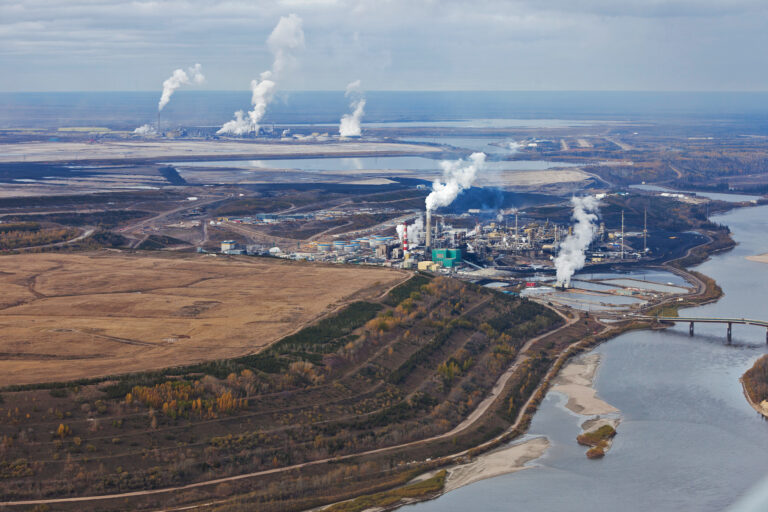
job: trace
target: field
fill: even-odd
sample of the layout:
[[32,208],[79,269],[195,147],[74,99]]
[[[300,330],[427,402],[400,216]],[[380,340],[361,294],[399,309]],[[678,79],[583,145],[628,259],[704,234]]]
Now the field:
[[102,141],[96,144],[88,142],[29,142],[5,144],[3,153],[0,157],[0,162],[50,162],[80,160],[124,160],[128,159],[155,160],[211,158],[282,157],[297,155],[312,156],[354,156],[387,154],[429,153],[439,151],[433,147],[410,144],[402,144],[378,142],[342,142],[315,144],[310,143],[274,142],[268,143],[236,141],[164,141]]
[[404,278],[403,274],[388,269],[309,265],[266,259],[230,258],[196,255],[129,255],[109,253],[14,255],[0,257],[0,330],[0,386],[86,378],[179,365],[252,353],[349,301],[374,297]]

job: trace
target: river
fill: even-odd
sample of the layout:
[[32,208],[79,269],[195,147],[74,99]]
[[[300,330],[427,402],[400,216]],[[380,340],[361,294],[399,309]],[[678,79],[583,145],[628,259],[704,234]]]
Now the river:
[[[758,357],[768,352],[763,328],[735,326],[732,345],[725,344],[725,325],[696,325],[696,336],[688,337],[687,324],[657,332],[645,331],[626,333],[595,349],[602,361],[594,384],[600,397],[620,410],[622,419],[614,445],[603,460],[588,460],[575,439],[585,418],[565,410],[565,396],[550,391],[532,421],[530,434],[547,436],[552,444],[544,456],[532,463],[531,469],[482,481],[449,493],[436,500],[407,507],[408,512],[455,511],[543,511],[591,512],[607,510],[636,511],[722,511],[758,486],[768,473],[768,423],[750,407],[744,398],[739,378]],[[768,265],[746,260],[746,256],[768,252],[768,206],[739,209],[714,217],[713,221],[729,225],[739,246],[700,265],[697,270],[715,278],[726,294],[716,303],[681,311],[681,315],[768,318]]]

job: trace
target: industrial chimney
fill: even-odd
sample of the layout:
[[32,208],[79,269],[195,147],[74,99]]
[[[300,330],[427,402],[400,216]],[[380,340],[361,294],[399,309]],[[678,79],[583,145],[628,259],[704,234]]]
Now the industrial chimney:
[[431,210],[427,208],[426,215],[426,231],[425,254],[425,258],[430,259],[431,253],[431,233],[432,229],[431,220]]

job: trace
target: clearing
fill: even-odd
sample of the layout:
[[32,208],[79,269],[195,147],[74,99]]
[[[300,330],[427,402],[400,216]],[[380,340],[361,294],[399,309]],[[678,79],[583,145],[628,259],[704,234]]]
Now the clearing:
[[173,366],[254,353],[343,304],[380,295],[408,275],[391,269],[307,264],[261,258],[190,255],[98,253],[9,255],[0,257],[0,330],[0,386],[96,377]]

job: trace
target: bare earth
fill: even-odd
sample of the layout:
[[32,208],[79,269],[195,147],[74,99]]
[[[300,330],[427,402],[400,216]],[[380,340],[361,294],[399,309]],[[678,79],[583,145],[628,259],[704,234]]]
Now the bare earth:
[[[563,368],[554,382],[552,390],[565,394],[568,398],[566,408],[580,415],[593,416],[581,424],[582,432],[592,431],[604,425],[610,425],[616,430],[621,420],[619,410],[596,396],[596,390],[592,387],[595,375],[600,363],[600,354],[587,354],[573,360]],[[608,440],[606,450],[610,449],[613,440]]]
[[598,415],[619,413],[617,409],[596,396],[596,391],[592,386],[594,377],[600,361],[600,356],[596,354],[589,354],[578,358],[572,361],[563,368],[554,381],[552,391],[560,392],[568,397],[567,408],[575,413],[583,415]]
[[377,296],[408,275],[386,268],[310,265],[258,258],[193,255],[129,254],[100,252],[73,254],[0,255],[0,386],[74,379],[161,368],[253,353],[345,303]]
[[444,491],[445,493],[481,480],[526,469],[525,464],[542,456],[551,444],[545,437],[539,437],[518,444],[510,445],[504,448],[478,456],[470,463],[453,467],[448,470]]
[[763,263],[768,263],[768,253],[763,254],[750,256],[747,256],[746,259],[752,261]]
[[106,141],[97,143],[75,142],[24,142],[4,144],[0,158],[0,162],[37,162],[138,159],[162,159],[168,161],[181,158],[240,157],[252,156],[255,158],[267,156],[315,155],[320,156],[349,155],[360,155],[380,153],[426,153],[440,151],[439,148],[409,144],[377,142],[336,142],[319,144],[286,142],[236,141]]

